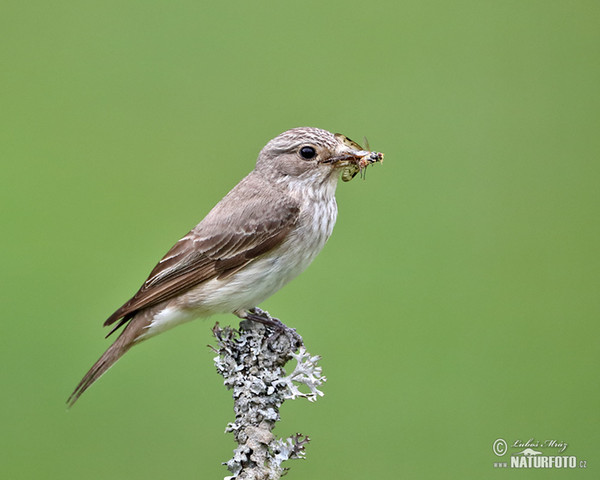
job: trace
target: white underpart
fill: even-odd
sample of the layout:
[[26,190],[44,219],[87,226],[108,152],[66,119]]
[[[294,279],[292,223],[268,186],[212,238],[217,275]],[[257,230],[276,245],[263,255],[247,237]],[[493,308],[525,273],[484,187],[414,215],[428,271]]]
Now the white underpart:
[[191,320],[197,317],[196,312],[191,311],[179,308],[175,306],[167,306],[154,315],[150,323],[146,328],[146,332],[138,337],[135,341],[141,341],[165,331],[173,327]]
[[289,187],[294,197],[301,202],[300,219],[295,229],[278,248],[258,258],[230,277],[221,280],[213,279],[199,285],[183,295],[171,301],[153,317],[145,332],[138,340],[146,339],[182,323],[201,317],[205,317],[216,313],[228,313],[247,310],[258,305],[306,269],[322,249],[332,232],[337,215],[335,196],[338,175],[336,171],[325,180],[323,189],[313,189],[315,183],[303,181],[289,182]]

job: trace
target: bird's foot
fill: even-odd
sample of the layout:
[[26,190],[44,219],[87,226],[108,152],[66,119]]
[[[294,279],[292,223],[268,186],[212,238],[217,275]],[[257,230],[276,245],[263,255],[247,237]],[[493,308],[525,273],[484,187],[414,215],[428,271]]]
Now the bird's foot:
[[270,327],[275,330],[283,330],[289,328],[282,322],[278,319],[271,316],[268,312],[261,309],[257,307],[255,307],[247,311],[245,317],[246,318]]
[[291,345],[297,347],[293,350],[303,345],[303,338],[297,333],[295,329],[287,326],[277,318],[271,316],[268,312],[256,307],[255,307],[245,312],[245,319],[260,323],[272,331],[271,335],[267,339],[268,344],[273,348],[280,341],[282,336],[288,339]]

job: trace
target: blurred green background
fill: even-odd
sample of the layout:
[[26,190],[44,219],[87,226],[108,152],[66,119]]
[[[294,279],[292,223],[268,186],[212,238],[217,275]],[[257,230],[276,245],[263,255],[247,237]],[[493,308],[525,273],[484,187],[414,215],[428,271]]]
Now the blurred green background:
[[[106,479],[223,478],[235,442],[223,429],[233,418],[231,398],[213,369],[210,330],[214,322],[236,323],[232,315],[187,324],[132,350],[67,413],[64,402],[83,374],[109,345],[101,322],[136,290],[159,258],[252,168],[258,152],[269,139],[291,127],[309,125],[341,132],[360,142],[364,134],[387,159],[369,170],[367,180],[338,185],[339,219],[332,239],[308,271],[262,305],[300,331],[311,353],[323,355],[326,396],[314,405],[300,400],[286,403],[276,433],[283,436],[299,431],[312,436],[306,461],[289,462],[289,479],[597,477],[600,390],[598,380],[600,113],[600,4],[596,1],[378,1],[366,2],[4,1],[0,10],[0,131],[2,240],[1,403],[0,477],[8,479]],[[499,473],[491,444],[498,438],[566,441],[569,454],[588,461],[588,470]]]

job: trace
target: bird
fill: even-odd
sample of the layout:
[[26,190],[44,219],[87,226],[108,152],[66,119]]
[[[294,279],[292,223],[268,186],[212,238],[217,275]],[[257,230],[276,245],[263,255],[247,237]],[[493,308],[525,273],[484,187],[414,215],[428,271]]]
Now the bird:
[[269,316],[262,316],[258,305],[307,268],[321,250],[332,233],[337,216],[336,187],[342,171],[350,169],[352,176],[367,163],[383,158],[383,154],[368,152],[344,135],[313,127],[298,127],[286,131],[269,141],[259,153],[254,169],[233,188],[206,216],[201,222],[175,244],[157,264],[139,290],[104,322],[104,326],[114,326],[107,337],[123,327],[117,338],[85,375],[66,402],[71,407],[86,390],[132,347],[182,323],[220,313],[232,313],[243,319],[249,318],[267,323]]

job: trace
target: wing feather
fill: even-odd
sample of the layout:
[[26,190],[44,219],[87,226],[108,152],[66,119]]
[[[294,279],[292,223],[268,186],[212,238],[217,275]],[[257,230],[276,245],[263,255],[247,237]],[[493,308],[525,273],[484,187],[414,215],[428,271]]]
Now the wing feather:
[[[204,282],[214,278],[221,279],[227,278],[255,259],[277,247],[283,242],[298,220],[299,206],[281,191],[273,190],[270,196],[254,188],[248,196],[244,183],[257,183],[257,179],[251,179],[252,173],[237,185],[207,216],[203,221],[171,248],[154,268],[146,281],[134,296],[117,310],[105,321],[104,326],[110,325],[122,318],[115,329],[124,324],[140,310],[170,299]],[[240,199],[241,195],[249,198]]]

